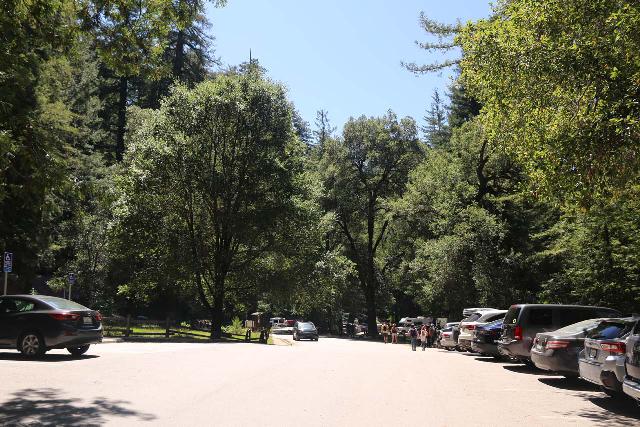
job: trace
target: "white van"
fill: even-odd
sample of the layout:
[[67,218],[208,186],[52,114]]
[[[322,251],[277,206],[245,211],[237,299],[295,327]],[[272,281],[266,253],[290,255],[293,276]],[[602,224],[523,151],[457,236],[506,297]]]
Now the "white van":
[[400,319],[397,326],[398,330],[398,335],[404,337],[408,332],[413,325],[418,329],[424,324],[430,324],[433,318],[429,317],[419,316],[414,318],[410,317],[405,317]]

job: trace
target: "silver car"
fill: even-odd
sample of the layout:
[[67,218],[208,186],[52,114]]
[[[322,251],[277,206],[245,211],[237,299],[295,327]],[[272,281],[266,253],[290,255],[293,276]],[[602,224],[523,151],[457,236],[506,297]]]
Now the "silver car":
[[457,346],[457,338],[454,330],[459,324],[459,322],[452,322],[446,324],[440,332],[439,345],[447,350],[454,350]]
[[601,387],[602,391],[611,396],[618,395],[622,392],[622,384],[626,375],[625,362],[626,340],[639,318],[623,318],[619,319],[605,319],[593,330],[589,332],[585,340],[584,350],[579,353],[578,363],[580,376],[586,380]]

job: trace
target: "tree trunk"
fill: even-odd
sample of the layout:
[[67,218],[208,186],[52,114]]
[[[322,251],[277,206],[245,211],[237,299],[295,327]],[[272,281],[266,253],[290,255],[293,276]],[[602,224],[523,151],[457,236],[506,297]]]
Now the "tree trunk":
[[116,161],[122,161],[125,147],[124,146],[124,138],[126,126],[126,110],[128,91],[128,77],[122,76],[119,81],[119,87],[118,114],[117,136],[116,145]]
[[225,275],[221,274],[217,274],[215,278],[214,287],[214,299],[212,307],[212,322],[211,339],[218,340],[222,337],[222,324],[224,320],[224,287]]
[[181,81],[184,81],[183,75],[184,65],[184,53],[185,39],[185,35],[183,30],[179,30],[177,34],[174,63],[173,64],[173,73],[174,77]]
[[367,309],[367,319],[368,335],[373,338],[375,338],[378,336],[377,325],[377,316],[375,292],[375,287],[368,283],[367,290],[365,293],[365,297]]

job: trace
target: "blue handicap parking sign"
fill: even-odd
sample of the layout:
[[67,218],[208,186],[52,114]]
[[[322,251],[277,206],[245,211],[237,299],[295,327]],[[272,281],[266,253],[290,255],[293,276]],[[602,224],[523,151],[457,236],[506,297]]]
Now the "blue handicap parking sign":
[[5,252],[3,258],[3,272],[7,273],[12,272],[13,257],[13,253],[7,252]]

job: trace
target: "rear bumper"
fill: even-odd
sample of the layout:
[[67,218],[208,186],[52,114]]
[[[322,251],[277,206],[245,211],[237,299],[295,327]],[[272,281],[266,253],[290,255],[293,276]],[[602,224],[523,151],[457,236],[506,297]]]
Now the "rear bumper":
[[542,352],[535,350],[531,350],[531,360],[535,365],[537,367],[543,370],[561,373],[562,374],[578,375],[579,373],[577,361],[577,357],[573,354],[565,352],[549,350]]
[[45,340],[47,349],[53,349],[80,346],[99,343],[102,342],[103,336],[103,331],[101,326],[99,329],[83,330],[78,330],[73,332],[73,335],[67,335],[63,334],[53,337],[46,337]]
[[458,341],[458,347],[465,349],[471,349],[471,345],[472,343],[470,339],[460,338],[459,336]]
[[600,378],[600,375],[602,371],[602,364],[594,361],[591,361],[581,358],[578,361],[579,369],[579,373],[580,377],[592,383],[597,385],[602,386],[603,384]]
[[640,382],[625,376],[622,386],[623,392],[629,396],[639,401],[640,401]]
[[496,344],[483,343],[474,341],[471,345],[471,349],[476,352],[483,354],[486,354],[495,356],[500,355],[500,353]]
[[456,347],[457,345],[456,341],[451,338],[442,338],[440,341],[440,345],[444,347]]
[[523,361],[530,361],[531,359],[530,347],[525,341],[513,340],[502,340],[497,342],[498,347],[498,351],[503,355],[508,357],[517,359]]

